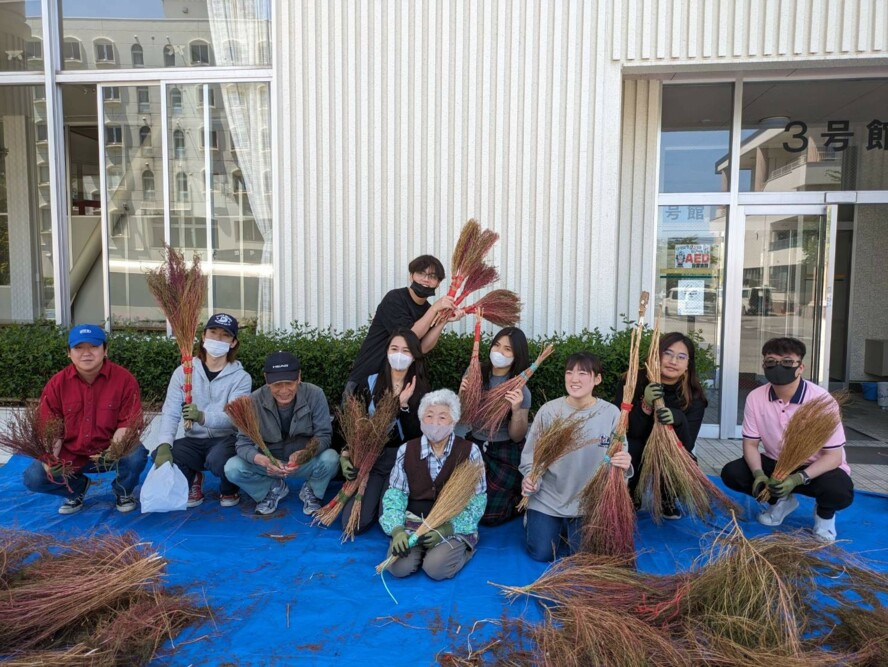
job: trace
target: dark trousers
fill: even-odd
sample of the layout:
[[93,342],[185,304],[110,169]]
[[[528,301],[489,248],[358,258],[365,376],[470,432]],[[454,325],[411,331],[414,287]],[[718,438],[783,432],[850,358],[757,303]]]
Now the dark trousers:
[[[633,471],[633,475],[628,481],[628,487],[630,494],[638,509],[639,502],[636,498],[635,492],[639,481],[642,464],[642,457],[647,441],[643,440],[632,439],[628,441],[627,448],[632,460]],[[662,500],[665,506],[673,507],[675,499],[666,497],[665,489],[665,485],[660,485],[663,490],[662,496]],[[692,459],[696,462],[697,458],[685,447]]]
[[499,441],[486,441],[475,437],[470,433],[467,438],[478,445],[485,465],[487,489],[487,503],[485,511],[480,521],[481,525],[494,526],[502,524],[518,516],[516,507],[522,499],[521,486],[523,477],[519,469],[520,460],[525,441],[515,442],[511,440]]
[[[364,533],[374,525],[382,513],[382,498],[389,485],[390,474],[397,457],[397,447],[386,447],[375,463],[370,473],[363,497],[360,509],[359,525],[356,534]],[[354,509],[355,500],[353,496],[346,504],[341,514],[342,526],[346,526]]]
[[224,472],[225,462],[236,454],[235,444],[236,436],[232,434],[228,436],[212,438],[195,438],[187,437],[175,440],[172,447],[173,461],[186,477],[190,489],[197,471],[208,470],[220,479],[220,495],[232,495],[238,492],[238,487],[229,481]]
[[25,487],[33,492],[64,496],[68,498],[73,498],[85,491],[89,482],[85,473],[95,473],[116,472],[116,476],[112,483],[112,487],[117,497],[132,495],[146,464],[148,453],[144,446],[139,446],[134,452],[119,461],[116,465],[109,468],[98,468],[92,460],[67,480],[67,487],[62,477],[54,478],[56,482],[50,481],[46,471],[41,462],[35,461],[24,471],[23,478]]
[[[854,496],[853,483],[849,475],[839,467],[822,474],[811,480],[809,484],[796,487],[792,492],[815,499],[817,507],[817,515],[823,519],[831,519],[837,510],[841,510],[851,505]],[[725,485],[733,490],[750,495],[754,481],[754,477],[745,459],[741,458],[725,465],[721,472],[721,478]],[[762,454],[761,459],[763,472],[770,477],[775,469],[776,461]],[[772,505],[777,500],[772,498]],[[796,471],[804,469],[805,465]]]
[[582,528],[581,517],[555,517],[533,509],[527,509],[525,519],[525,530],[526,548],[532,559],[543,562],[550,562],[559,557],[573,554],[578,552],[581,544],[581,532]]

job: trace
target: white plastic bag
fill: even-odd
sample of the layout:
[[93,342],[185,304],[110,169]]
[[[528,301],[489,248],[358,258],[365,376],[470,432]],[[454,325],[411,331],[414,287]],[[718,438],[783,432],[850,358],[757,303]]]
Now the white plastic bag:
[[141,488],[140,497],[141,513],[178,511],[186,509],[189,490],[187,481],[183,473],[171,462],[166,462],[160,466],[151,468]]

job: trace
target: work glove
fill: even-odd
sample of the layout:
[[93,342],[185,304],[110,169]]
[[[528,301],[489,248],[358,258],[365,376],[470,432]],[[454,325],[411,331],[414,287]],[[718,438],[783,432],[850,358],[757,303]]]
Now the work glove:
[[343,476],[346,480],[351,481],[357,477],[357,473],[349,458],[348,457],[340,456],[339,462],[340,466]]
[[660,424],[667,425],[675,425],[675,418],[672,410],[665,407],[663,407],[656,410],[656,416],[657,420]]
[[117,461],[107,457],[107,452],[103,451],[94,460],[94,465],[97,472],[107,472],[113,470],[117,465]]
[[768,489],[772,497],[778,498],[782,498],[792,493],[795,487],[804,484],[804,477],[799,473],[794,473],[782,481],[771,478],[768,482]]
[[200,411],[197,405],[193,403],[182,403],[182,415],[183,419],[201,424],[203,424],[205,417],[204,412]]
[[760,469],[753,472],[754,480],[752,487],[752,496],[757,498],[769,483],[769,477]]
[[167,443],[161,443],[156,449],[154,453],[154,467],[157,468],[167,462],[173,463],[173,457],[171,447],[171,445]]
[[653,406],[655,401],[659,399],[663,399],[665,395],[663,385],[658,383],[649,383],[644,391],[644,400],[649,406]]
[[410,552],[409,537],[403,526],[396,526],[392,531],[392,554],[398,557],[406,556]]
[[427,549],[433,548],[449,537],[454,534],[453,526],[450,522],[446,522],[436,529],[434,529],[422,536],[421,541],[422,545]]

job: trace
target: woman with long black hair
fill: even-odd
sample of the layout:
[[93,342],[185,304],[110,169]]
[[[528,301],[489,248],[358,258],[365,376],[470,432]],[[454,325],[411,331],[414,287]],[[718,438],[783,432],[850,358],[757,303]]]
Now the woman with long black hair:
[[[375,403],[388,393],[393,393],[399,397],[400,408],[384,449],[371,470],[361,504],[361,514],[357,534],[363,533],[377,521],[381,512],[382,498],[388,486],[389,476],[394,465],[399,446],[405,442],[421,436],[418,408],[421,400],[430,389],[420,340],[412,330],[398,327],[390,336],[386,346],[386,356],[378,373],[373,374],[359,381],[355,393],[362,400],[370,414],[375,413]],[[340,457],[340,466],[346,479],[353,479],[357,472],[347,457]],[[347,524],[354,506],[353,498],[343,507],[342,518],[343,527]]]
[[[632,409],[629,415],[627,442],[635,473],[629,481],[630,492],[634,494],[638,482],[641,465],[642,454],[652,430],[655,419],[661,423],[671,425],[685,449],[693,456],[693,451],[708,402],[697,373],[695,359],[696,352],[694,342],[687,336],[679,332],[671,332],[661,336],[659,343],[661,370],[661,383],[650,383],[644,369],[640,370]],[[663,510],[665,519],[676,520],[683,516],[672,498],[664,498]],[[624,382],[619,382],[617,389],[617,406],[621,403]],[[658,409],[653,407],[656,399],[663,399],[665,406]]]

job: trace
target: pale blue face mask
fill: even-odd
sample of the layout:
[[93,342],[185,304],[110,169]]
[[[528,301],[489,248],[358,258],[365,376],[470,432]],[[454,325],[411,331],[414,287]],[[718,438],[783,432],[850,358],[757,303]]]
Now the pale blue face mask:
[[491,350],[489,356],[492,365],[496,368],[501,369],[510,367],[514,361],[514,357],[509,357],[496,350]]
[[397,353],[389,354],[388,359],[391,368],[397,371],[402,371],[407,369],[413,362],[413,357],[407,354],[398,351]]
[[217,358],[226,356],[230,350],[231,344],[227,342],[210,339],[205,339],[202,344],[203,347],[207,353],[209,355]]

